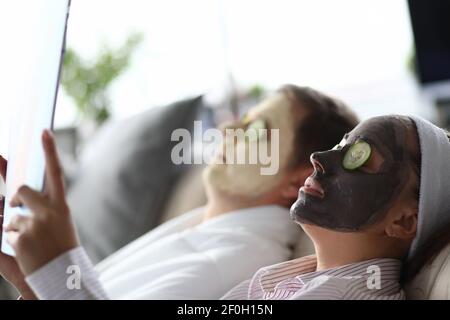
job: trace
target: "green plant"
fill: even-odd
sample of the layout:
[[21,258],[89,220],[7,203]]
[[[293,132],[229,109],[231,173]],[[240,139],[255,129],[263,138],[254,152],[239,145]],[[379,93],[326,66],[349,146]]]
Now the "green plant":
[[407,60],[407,67],[408,71],[412,73],[415,77],[418,77],[417,61],[417,57],[415,49],[413,48],[409,54]]
[[133,52],[142,41],[144,37],[140,34],[132,34],[127,40],[125,44],[118,49],[113,49],[106,45],[103,46],[96,58],[92,61],[86,61],[81,57],[72,49],[67,49],[64,60],[61,83],[64,90],[74,101],[79,113],[83,120],[87,118],[92,119],[99,125],[106,121],[111,115],[111,102],[109,98],[108,89],[112,82],[120,76],[129,66]]
[[256,84],[250,88],[248,92],[248,95],[252,98],[256,99],[257,100],[262,99],[264,95],[266,92],[265,88],[262,85]]

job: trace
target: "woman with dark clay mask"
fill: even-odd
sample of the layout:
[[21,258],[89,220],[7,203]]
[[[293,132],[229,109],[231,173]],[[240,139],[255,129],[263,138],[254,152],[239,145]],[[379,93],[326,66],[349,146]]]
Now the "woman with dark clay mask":
[[[304,186],[300,189],[298,199],[291,209],[291,216],[296,223],[300,224],[313,241],[317,255],[318,269],[328,269],[336,266],[379,257],[401,259],[405,258],[416,232],[419,195],[420,160],[419,142],[414,122],[406,117],[394,116],[375,117],[362,123],[344,138],[340,145],[329,151],[315,153],[310,157],[314,168],[314,174],[307,179]],[[362,165],[352,170],[346,169],[343,164],[344,158],[353,146],[362,141],[370,145],[370,155]]]
[[[294,220],[299,223],[311,224],[337,231],[359,231],[383,218],[386,213],[392,206],[408,180],[412,163],[407,147],[408,120],[394,117],[379,117],[364,122],[344,138],[340,145],[329,151],[315,153],[310,157],[315,170],[314,173],[300,190],[298,199],[291,209],[291,213]],[[351,151],[350,148],[362,141],[366,142],[370,148],[370,155],[362,165],[352,170],[346,169],[343,164],[344,158]]]
[[382,116],[365,121],[345,136],[340,144],[331,150],[312,154],[310,158],[315,170],[299,191],[298,199],[291,209],[292,219],[303,228],[313,242],[317,254],[260,269],[249,282],[236,287],[226,295],[227,299],[406,299],[400,283],[403,261],[408,255],[418,229],[419,193],[421,174],[421,148],[415,120],[402,116]]

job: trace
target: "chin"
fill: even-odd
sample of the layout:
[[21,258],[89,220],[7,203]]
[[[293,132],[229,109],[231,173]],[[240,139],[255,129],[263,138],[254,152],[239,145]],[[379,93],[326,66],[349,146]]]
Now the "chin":
[[302,193],[300,193],[298,198],[291,207],[290,210],[290,215],[292,219],[293,220],[297,222],[298,217],[302,214],[301,213],[307,210],[307,202],[306,195]]
[[229,183],[228,179],[227,174],[223,165],[209,165],[204,169],[203,174],[203,181],[206,189],[209,190],[215,194],[219,195],[224,194],[228,194],[228,187]]
[[303,225],[314,225],[312,222],[302,217],[302,213],[297,211],[293,212],[291,209],[290,213],[291,219],[297,224],[303,227]]
[[290,210],[290,215],[292,220],[297,224],[303,227],[303,225],[314,226],[318,225],[306,217],[315,216],[323,216],[325,215],[315,208],[318,204],[314,201],[315,197],[310,196],[302,194],[298,199],[292,206]]
[[222,180],[225,175],[225,171],[223,167],[219,165],[213,164],[212,165],[208,165],[203,171],[203,179],[205,184],[213,184],[218,183],[215,181],[219,181]]

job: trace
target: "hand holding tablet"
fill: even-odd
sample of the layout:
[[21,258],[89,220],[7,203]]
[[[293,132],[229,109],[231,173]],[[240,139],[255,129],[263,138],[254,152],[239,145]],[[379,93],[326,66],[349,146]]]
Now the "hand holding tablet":
[[[0,259],[0,274],[18,289],[24,299],[32,299],[37,298],[25,282],[25,277],[63,253],[79,245],[75,230],[65,198],[63,177],[56,150],[55,142],[49,129],[52,127],[65,41],[68,13],[71,0],[35,0],[27,3],[26,19],[18,16],[18,24],[29,33],[20,39],[24,42],[23,48],[14,48],[19,51],[16,61],[11,62],[17,66],[16,82],[11,81],[11,90],[14,98],[12,103],[8,103],[9,110],[14,110],[14,117],[12,121],[8,164],[4,158],[0,159],[0,172],[6,181],[6,199],[2,199],[0,211],[3,225]],[[43,193],[44,176],[46,184]]]
[[46,130],[42,135],[42,143],[44,151],[46,167],[45,172],[46,184],[44,192],[37,191],[27,186],[21,186],[8,204],[13,208],[24,206],[30,209],[30,215],[14,215],[4,230],[4,235],[16,254],[16,259],[21,270],[25,276],[30,274],[60,255],[79,246],[78,239],[65,198],[63,173],[58,158],[55,142],[50,132]]
[[[16,215],[25,216],[30,215],[30,209],[26,206],[13,207],[9,205],[12,198],[20,186],[27,185],[36,190],[42,190],[44,182],[44,174],[45,164],[41,141],[42,130],[52,128],[61,66],[63,55],[70,0],[36,0],[28,2],[26,15],[17,18],[21,28],[27,30],[27,34],[22,34],[23,45],[18,49],[18,61],[12,62],[18,66],[16,76],[10,85],[16,98],[7,106],[14,111],[11,128],[8,167],[6,182],[6,199],[4,213],[3,226],[6,226]],[[5,232],[2,236],[1,251],[14,256],[14,252],[7,242]]]
[[[65,252],[79,246],[74,226],[64,196],[64,189],[63,176],[58,159],[55,143],[51,133],[47,131],[42,135],[42,143],[44,148],[46,167],[46,187],[44,192],[38,192],[26,186],[22,186],[12,200],[11,207],[26,205],[32,213],[28,216],[18,215],[13,217],[8,225],[3,231],[5,237],[16,253],[16,257],[12,257],[0,252],[0,274],[18,290],[24,299],[36,299],[35,294],[25,281],[25,277]],[[7,161],[0,157],[0,174],[5,178]]]

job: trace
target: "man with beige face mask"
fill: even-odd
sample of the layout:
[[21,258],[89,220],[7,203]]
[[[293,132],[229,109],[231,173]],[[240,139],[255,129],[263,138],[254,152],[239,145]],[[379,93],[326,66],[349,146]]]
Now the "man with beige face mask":
[[[290,219],[289,208],[297,199],[298,191],[313,170],[309,162],[309,155],[315,151],[328,149],[336,145],[344,134],[351,131],[358,121],[356,117],[343,103],[312,89],[288,85],[249,111],[243,119],[224,127],[224,141],[214,162],[205,169],[203,177],[208,199],[207,205],[164,224],[117,252],[94,268],[79,244],[73,228],[66,229],[57,218],[49,228],[55,231],[59,246],[46,253],[39,254],[26,260],[31,264],[11,266],[11,261],[0,256],[0,271],[20,292],[23,298],[64,299],[218,299],[230,289],[253,274],[260,267],[287,260],[292,257],[292,249],[299,235],[299,230]],[[53,144],[52,137],[44,137],[43,141],[48,161],[57,164],[56,154],[51,152]],[[266,150],[250,162],[249,156],[244,164],[232,160],[243,155],[249,155],[254,148]],[[52,232],[48,232],[34,235],[33,243],[45,242]],[[238,139],[226,133],[238,129],[244,132],[244,139]],[[54,203],[66,203],[62,192],[58,192],[60,199]],[[72,265],[78,267],[75,273],[67,272]],[[55,207],[48,211],[55,212],[67,209]],[[49,181],[49,190],[57,190],[58,186],[52,186]],[[34,204],[25,203],[32,209]]]

